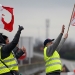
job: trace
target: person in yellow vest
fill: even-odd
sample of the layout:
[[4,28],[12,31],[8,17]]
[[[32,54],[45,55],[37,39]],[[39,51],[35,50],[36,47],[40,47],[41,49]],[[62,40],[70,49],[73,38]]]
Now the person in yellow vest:
[[21,26],[19,26],[18,30],[15,36],[14,35],[14,39],[8,44],[7,45],[4,39],[3,38],[1,33],[0,36],[0,75],[18,75],[20,74],[15,74],[14,70],[15,71],[19,71],[17,61],[16,61],[12,52],[12,51],[16,46],[18,44],[21,32],[24,28]]
[[[54,39],[47,39],[44,41],[44,60],[45,60],[45,71],[46,71],[46,75],[60,75],[60,73],[62,69],[62,64],[61,64],[60,55],[59,55],[59,51],[62,48],[62,46],[64,43],[67,37],[68,37],[68,33],[65,34],[64,38],[62,39],[62,41],[61,41],[61,38],[62,38],[64,32],[65,26],[64,25],[62,27],[61,33],[59,34],[58,38],[55,40],[55,42],[53,42],[54,41]],[[60,41],[61,41],[61,42]],[[60,44],[59,44],[60,43]]]
[[[15,59],[17,62],[18,63],[17,59],[18,61],[23,55],[24,53],[24,58],[20,60],[22,60],[26,58],[26,50],[24,46],[21,48],[18,47],[18,44],[12,51],[13,54]],[[8,36],[4,35],[1,33],[3,38],[4,39],[6,43],[4,44],[9,44],[10,43],[9,40]],[[20,74],[19,72],[14,70],[13,72],[17,75]],[[11,52],[6,53],[9,54]]]
[[[24,54],[26,55],[26,50],[24,46],[21,48],[18,47],[18,44],[12,51],[12,52],[17,60]],[[10,43],[9,40],[8,36],[4,35],[1,33],[3,38],[4,39],[6,43],[4,44],[9,44]]]

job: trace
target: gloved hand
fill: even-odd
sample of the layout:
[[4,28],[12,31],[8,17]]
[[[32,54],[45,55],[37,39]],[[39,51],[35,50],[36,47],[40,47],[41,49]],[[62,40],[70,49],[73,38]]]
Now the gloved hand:
[[24,29],[22,25],[21,27],[19,24],[19,30],[22,31]]

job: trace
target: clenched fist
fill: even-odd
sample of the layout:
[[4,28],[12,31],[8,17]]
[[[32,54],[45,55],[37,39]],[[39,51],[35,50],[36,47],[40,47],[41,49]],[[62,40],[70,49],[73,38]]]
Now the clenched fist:
[[21,27],[19,24],[19,30],[22,31],[24,29],[22,25]]
[[24,46],[20,49],[25,53],[26,53],[26,48]]
[[65,25],[63,25],[62,28],[61,33],[64,33],[65,27]]

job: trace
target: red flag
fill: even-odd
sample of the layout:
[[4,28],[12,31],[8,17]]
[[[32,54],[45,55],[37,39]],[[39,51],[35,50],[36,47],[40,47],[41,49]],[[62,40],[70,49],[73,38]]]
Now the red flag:
[[71,16],[70,25],[75,26],[75,3],[74,6],[73,11]]
[[70,26],[70,25],[75,26],[75,3],[74,6],[71,17],[68,27],[67,33],[68,33]]
[[[13,8],[12,7],[0,6],[3,8],[0,9],[0,27],[10,32],[13,30],[14,19]],[[5,16],[5,15],[1,13],[3,10],[4,9],[10,13],[11,15],[11,20],[8,24],[4,19],[3,16]]]

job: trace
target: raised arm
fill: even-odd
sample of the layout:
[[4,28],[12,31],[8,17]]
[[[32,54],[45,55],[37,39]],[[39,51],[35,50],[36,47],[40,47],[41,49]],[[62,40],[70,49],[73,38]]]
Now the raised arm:
[[61,32],[53,44],[54,45],[52,45],[47,48],[47,53],[46,51],[47,55],[47,56],[51,56],[54,52],[58,46],[61,40],[62,36],[64,32],[65,26],[63,24]]
[[56,50],[59,52],[63,46],[63,45],[66,40],[68,36],[68,33],[66,33],[58,46]]
[[21,26],[19,26],[19,28],[13,40],[11,40],[13,41],[3,47],[2,50],[9,53],[15,48],[19,40],[21,32],[24,28]]

